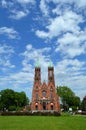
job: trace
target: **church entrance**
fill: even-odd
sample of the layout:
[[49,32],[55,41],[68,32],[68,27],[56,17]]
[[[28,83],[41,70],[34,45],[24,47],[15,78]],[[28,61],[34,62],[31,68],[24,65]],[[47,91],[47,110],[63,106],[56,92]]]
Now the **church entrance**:
[[53,110],[53,105],[51,105],[51,110]]
[[46,110],[46,102],[43,102],[43,110]]

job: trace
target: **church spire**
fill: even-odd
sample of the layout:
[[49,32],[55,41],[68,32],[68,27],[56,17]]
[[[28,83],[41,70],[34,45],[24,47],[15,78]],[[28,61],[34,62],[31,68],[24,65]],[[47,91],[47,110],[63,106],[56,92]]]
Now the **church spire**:
[[49,66],[49,67],[53,67],[53,64],[51,60],[50,59]]
[[40,84],[41,80],[41,68],[40,67],[39,60],[36,60],[35,67],[35,71],[34,80],[35,82],[39,82]]
[[49,66],[48,69],[48,82],[53,82],[54,84],[54,69],[52,61],[50,60]]
[[35,63],[35,67],[39,68],[40,66],[39,59],[37,59]]

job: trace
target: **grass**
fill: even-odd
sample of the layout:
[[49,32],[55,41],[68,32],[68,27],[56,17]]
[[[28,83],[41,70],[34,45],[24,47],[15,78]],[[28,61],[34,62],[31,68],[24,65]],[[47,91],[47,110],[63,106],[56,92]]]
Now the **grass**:
[[79,115],[75,116],[77,115],[72,116],[64,115],[65,116],[56,117],[52,116],[48,117],[49,116],[45,117],[47,116],[0,116],[0,130],[86,130],[86,116],[77,116]]

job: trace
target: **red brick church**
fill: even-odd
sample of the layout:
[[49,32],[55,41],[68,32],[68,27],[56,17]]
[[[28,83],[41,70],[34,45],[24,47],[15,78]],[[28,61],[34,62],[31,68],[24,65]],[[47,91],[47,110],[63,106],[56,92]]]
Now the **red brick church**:
[[52,110],[61,112],[60,111],[60,109],[59,98],[57,94],[55,86],[54,73],[54,68],[53,66],[49,66],[48,69],[48,83],[45,82],[45,80],[42,84],[41,79],[41,68],[38,66],[36,66],[35,69],[34,80],[34,84],[32,92],[32,99],[31,110],[33,111],[37,110],[35,111],[40,110],[38,111],[45,110],[50,110],[48,111]]

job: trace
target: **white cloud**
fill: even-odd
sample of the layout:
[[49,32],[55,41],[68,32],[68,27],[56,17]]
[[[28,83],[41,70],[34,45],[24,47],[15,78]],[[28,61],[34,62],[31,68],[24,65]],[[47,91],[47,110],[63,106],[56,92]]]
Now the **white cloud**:
[[52,18],[48,20],[50,21],[49,25],[48,25],[45,27],[48,31],[49,32],[37,30],[36,33],[37,36],[41,38],[51,38],[49,39],[56,37],[60,36],[58,35],[60,34],[67,31],[70,31],[75,33],[80,30],[80,28],[78,24],[83,22],[83,17],[79,15],[74,12],[70,11],[71,12],[63,12],[65,13],[61,16],[57,16],[56,18],[52,19]]
[[30,60],[36,61],[38,58],[41,64],[42,60],[44,61],[48,61],[49,59],[49,54],[48,54],[51,50],[51,48],[50,47],[46,47],[41,49],[37,49],[33,48],[31,44],[28,44],[26,47],[26,51],[24,53],[20,54],[25,57],[24,62],[27,61],[28,62]]
[[23,84],[21,83],[25,84],[23,83],[33,82],[33,74],[28,72],[22,72],[24,71],[17,73],[14,74],[9,76],[9,78],[12,79],[10,80],[15,82],[16,80],[16,84]]
[[17,0],[17,2],[19,2],[21,4],[34,4],[35,2],[35,0]]
[[42,80],[46,79],[45,80],[47,79],[47,74],[46,73],[48,65],[49,65],[50,57],[51,48],[49,47],[47,47],[40,49],[33,48],[31,44],[28,44],[26,47],[26,51],[20,55],[24,57],[24,60],[22,62],[23,67],[22,70],[26,72],[28,72],[29,70],[29,72],[34,74],[34,67],[36,64],[37,61],[40,67],[41,65],[42,71]]
[[68,0],[45,0],[47,3],[52,2],[55,4],[68,4],[66,3],[71,4],[75,3],[74,4],[79,8],[80,7],[85,7],[86,5],[86,1],[84,0],[78,0],[80,1],[76,0],[70,0],[72,1]]
[[5,71],[11,68],[14,68],[15,66],[16,65],[12,65],[11,62],[11,56],[13,55],[14,51],[12,47],[10,46],[4,45],[0,45],[0,70]]
[[76,59],[64,59],[64,60],[57,62],[56,66],[55,67],[55,77],[56,85],[61,85],[65,86],[63,85],[70,87],[76,94],[82,98],[84,95],[86,91],[83,93],[82,94],[80,90],[85,89],[86,85],[86,77],[85,73],[86,69],[85,65],[86,67],[86,62],[80,61]]
[[28,10],[24,11],[22,11],[12,10],[12,11],[9,17],[13,19],[19,20],[20,19],[26,16],[27,16],[28,12]]
[[48,16],[49,12],[48,5],[47,7],[46,0],[41,0],[40,3],[40,8],[42,12],[45,16]]
[[18,20],[28,15],[30,11],[31,8],[35,5],[36,1],[34,0],[22,0],[10,1],[12,2],[8,1],[8,3],[6,0],[2,0],[1,3],[2,3],[2,7],[7,9],[9,12],[9,18],[11,18],[17,20]]
[[12,28],[6,27],[0,27],[0,34],[3,35],[1,34],[5,35],[10,39],[16,39],[17,38],[18,40],[19,37],[18,32]]
[[26,51],[27,49],[28,51],[33,49],[32,45],[30,44],[29,43],[26,47]]
[[49,35],[48,33],[43,31],[37,30],[36,33],[37,36],[41,38],[45,38],[44,39],[50,36]]
[[[66,71],[68,74],[68,70],[69,72],[69,74],[71,70],[72,71],[81,70],[85,64],[85,62],[80,62],[79,60],[75,59],[71,60],[73,59],[65,59],[63,60],[58,62],[57,64],[57,68],[59,68],[58,71],[59,72],[65,73]],[[69,70],[70,69],[70,71]]]
[[[49,18],[49,20],[48,25],[45,26],[45,30],[38,30],[35,32],[37,36],[41,38],[46,40],[49,39],[50,39],[50,40],[54,38],[57,39],[57,46],[56,51],[59,51],[64,55],[68,57],[72,58],[79,55],[84,54],[86,53],[86,39],[85,34],[86,36],[86,32],[85,28],[84,31],[80,26],[84,21],[84,17],[80,14],[78,14],[74,12],[69,10],[70,11],[65,10],[61,15],[57,16],[54,18]],[[48,31],[45,31],[46,30]]]
[[0,54],[9,54],[14,53],[14,51],[12,47],[10,46],[8,46],[4,44],[5,45],[0,45]]
[[[68,0],[41,0],[40,4],[40,8],[43,14],[45,14],[45,16],[50,16],[52,12],[53,15],[53,13],[58,15],[62,14],[65,10],[69,10],[72,9],[73,11],[73,8],[76,12],[80,12],[85,11],[86,3],[86,1],[84,0],[79,0],[79,3],[78,0],[70,0],[72,1]],[[50,4],[55,5],[53,8],[53,5],[51,9]]]
[[49,56],[48,58],[49,54],[47,57],[48,52],[52,51],[50,50],[52,49],[48,47],[48,48],[46,47],[42,49],[40,49],[32,48],[34,47],[30,44],[29,43],[26,47],[25,53],[24,51],[20,56],[23,58],[21,65],[22,63],[22,67],[21,70],[20,70],[17,72],[11,73],[7,76],[3,77],[5,78],[1,77],[3,78],[0,77],[1,82],[0,84],[4,82],[3,81],[8,84],[12,85],[13,84],[19,88],[20,88],[21,85],[21,88],[24,84],[24,86],[28,86],[29,88],[28,84],[31,84],[31,88],[30,86],[31,90],[33,85],[34,79],[34,71],[35,63],[37,60],[38,59],[39,59],[40,65],[42,69],[42,80],[45,79],[47,79],[47,72],[46,74],[48,63],[49,65]]
[[77,0],[75,1],[74,1],[78,8],[81,7],[86,7],[86,0],[79,0],[79,3],[78,0]]
[[3,8],[11,8],[13,5],[13,1],[8,1],[8,2],[5,0],[1,0],[1,4]]
[[78,56],[82,54],[86,54],[86,31],[83,31],[79,32],[77,34],[71,33],[67,33],[63,35],[63,37],[58,38],[56,51],[61,51],[62,54],[68,57],[72,58],[76,56]]
[[[30,4],[28,5],[33,4],[35,4],[36,1],[34,0],[21,0],[11,1],[1,0],[2,7],[6,8],[11,7],[15,7],[13,5],[18,4],[18,3],[22,5],[22,6]],[[16,5],[16,6],[17,6],[18,5]]]
[[4,0],[2,0],[2,5],[5,9],[7,6],[7,2]]

